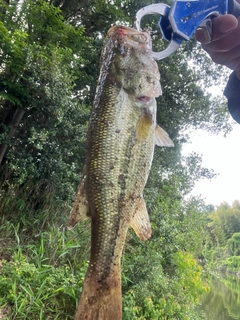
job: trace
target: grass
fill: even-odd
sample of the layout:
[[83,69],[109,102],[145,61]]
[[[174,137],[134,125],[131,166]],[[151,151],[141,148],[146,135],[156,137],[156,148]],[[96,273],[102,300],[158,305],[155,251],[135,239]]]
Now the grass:
[[[6,204],[2,212],[0,226],[0,319],[29,319],[34,320],[45,319],[60,319],[65,320],[73,318],[80,295],[87,266],[87,261],[90,247],[89,222],[82,223],[78,227],[71,231],[66,229],[66,225],[69,209],[61,206],[42,209],[37,211],[27,210],[25,205],[20,201],[17,202],[22,206],[16,207],[16,203],[6,209]],[[17,220],[15,215],[9,214],[10,210],[16,209],[18,218]]]
[[[67,220],[70,209],[64,205],[53,203],[33,204],[26,202],[17,194],[13,193],[0,200],[0,319],[53,320],[69,320],[73,318],[82,288],[88,262],[90,247],[90,221],[84,221],[71,231],[66,229]],[[196,295],[205,288],[200,282],[200,274],[195,265],[195,260],[191,258],[185,261],[187,254],[182,254],[179,265],[175,262],[171,265],[174,270],[174,278],[162,269],[162,258],[161,247],[158,252],[154,239],[146,245],[134,241],[135,255],[128,243],[125,249],[123,262],[124,266],[122,274],[123,294],[123,320],[148,320],[179,319],[183,320],[192,319],[199,319],[194,310],[197,300]],[[133,232],[129,232],[129,239],[133,239]],[[30,199],[26,195],[24,199]]]

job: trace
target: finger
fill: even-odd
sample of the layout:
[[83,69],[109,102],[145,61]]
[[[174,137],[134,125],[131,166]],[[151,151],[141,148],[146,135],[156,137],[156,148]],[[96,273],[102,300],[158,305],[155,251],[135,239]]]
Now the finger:
[[227,57],[227,59],[222,56],[223,55],[222,53],[214,52],[211,57],[212,59],[215,63],[223,65],[227,67],[232,70],[240,70],[240,58],[238,57],[235,59],[229,60]]
[[218,64],[227,65],[228,62],[230,62],[232,66],[232,61],[237,61],[237,59],[240,63],[240,43],[239,45],[235,47],[231,50],[227,52],[222,52],[210,50],[209,49],[208,47],[206,51],[209,53],[209,54],[214,62]]
[[237,23],[239,19],[239,22],[236,28],[228,34],[221,38],[210,43],[206,44],[202,44],[203,48],[209,53],[211,51],[226,52],[231,50],[236,47],[240,44],[240,39],[239,35],[240,31],[240,16],[237,21]]
[[[219,16],[213,19],[213,41],[220,39],[233,30],[237,27],[238,23],[237,19],[232,15],[228,15]],[[198,29],[196,32],[196,40],[204,44],[209,42],[209,40],[207,36],[206,38],[206,33],[204,29]]]
[[215,41],[224,37],[229,33],[235,29],[236,29],[238,25],[238,21],[236,17],[232,15],[228,14],[221,16],[219,16],[213,19],[213,41]]

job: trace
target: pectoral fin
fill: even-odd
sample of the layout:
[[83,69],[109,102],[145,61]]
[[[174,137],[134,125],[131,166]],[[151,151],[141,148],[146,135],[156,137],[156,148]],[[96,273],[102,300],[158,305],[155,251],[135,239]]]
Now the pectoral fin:
[[137,124],[136,133],[136,137],[138,142],[140,143],[146,140],[149,134],[153,121],[151,112],[147,109],[144,109],[142,114]]
[[77,193],[76,198],[69,216],[67,227],[70,229],[74,228],[76,224],[90,217],[88,215],[89,209],[88,202],[86,196],[85,188],[85,184],[86,176],[84,176],[81,181],[78,192]]
[[147,210],[145,202],[143,198],[139,198],[135,208],[135,211],[132,219],[130,223],[131,226],[137,235],[141,240],[147,240],[151,235],[151,227]]
[[155,132],[155,144],[161,147],[163,146],[170,147],[174,147],[174,143],[173,142],[170,138],[169,136],[160,126],[156,125]]

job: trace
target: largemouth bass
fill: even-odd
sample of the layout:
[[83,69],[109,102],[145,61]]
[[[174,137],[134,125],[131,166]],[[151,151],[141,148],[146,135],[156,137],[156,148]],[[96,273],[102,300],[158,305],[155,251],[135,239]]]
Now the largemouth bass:
[[122,316],[121,278],[120,261],[127,231],[130,225],[142,240],[148,239],[151,235],[151,228],[147,211],[143,196],[143,191],[150,171],[155,145],[172,147],[173,143],[166,132],[156,125],[156,103],[155,98],[161,94],[160,77],[157,64],[152,57],[150,35],[146,32],[139,32],[131,28],[120,26],[114,26],[108,32],[101,59],[101,70],[88,130],[86,160],[84,174],[69,219],[69,228],[73,227],[78,222],[88,217],[91,217],[91,252],[90,261],[77,311],[74,320],[120,320]]

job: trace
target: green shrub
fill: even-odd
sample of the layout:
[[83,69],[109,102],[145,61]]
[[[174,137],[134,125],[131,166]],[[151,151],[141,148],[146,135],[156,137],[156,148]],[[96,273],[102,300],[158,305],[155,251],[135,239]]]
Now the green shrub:
[[224,266],[226,266],[228,272],[229,271],[239,271],[240,267],[240,256],[233,256],[228,258],[223,262]]
[[52,265],[44,265],[38,266],[30,262],[28,258],[20,253],[18,253],[8,262],[3,260],[0,272],[0,308],[10,307],[9,319],[67,319],[71,319],[75,311],[79,298],[86,269],[86,262],[78,271],[75,275],[68,265],[64,265],[56,267]]
[[[139,319],[144,320],[157,320],[174,319],[189,320],[200,319],[196,312],[195,308],[199,302],[199,298],[202,293],[206,292],[209,288],[203,281],[201,277],[202,273],[202,268],[197,263],[196,259],[189,253],[181,251],[177,251],[173,256],[173,263],[175,266],[175,270],[174,275],[161,274],[157,284],[155,278],[152,284],[152,291],[149,289],[149,296],[139,295],[140,288],[137,286],[124,294],[123,299],[123,320],[135,320]],[[156,286],[158,286],[158,293],[156,290]]]

